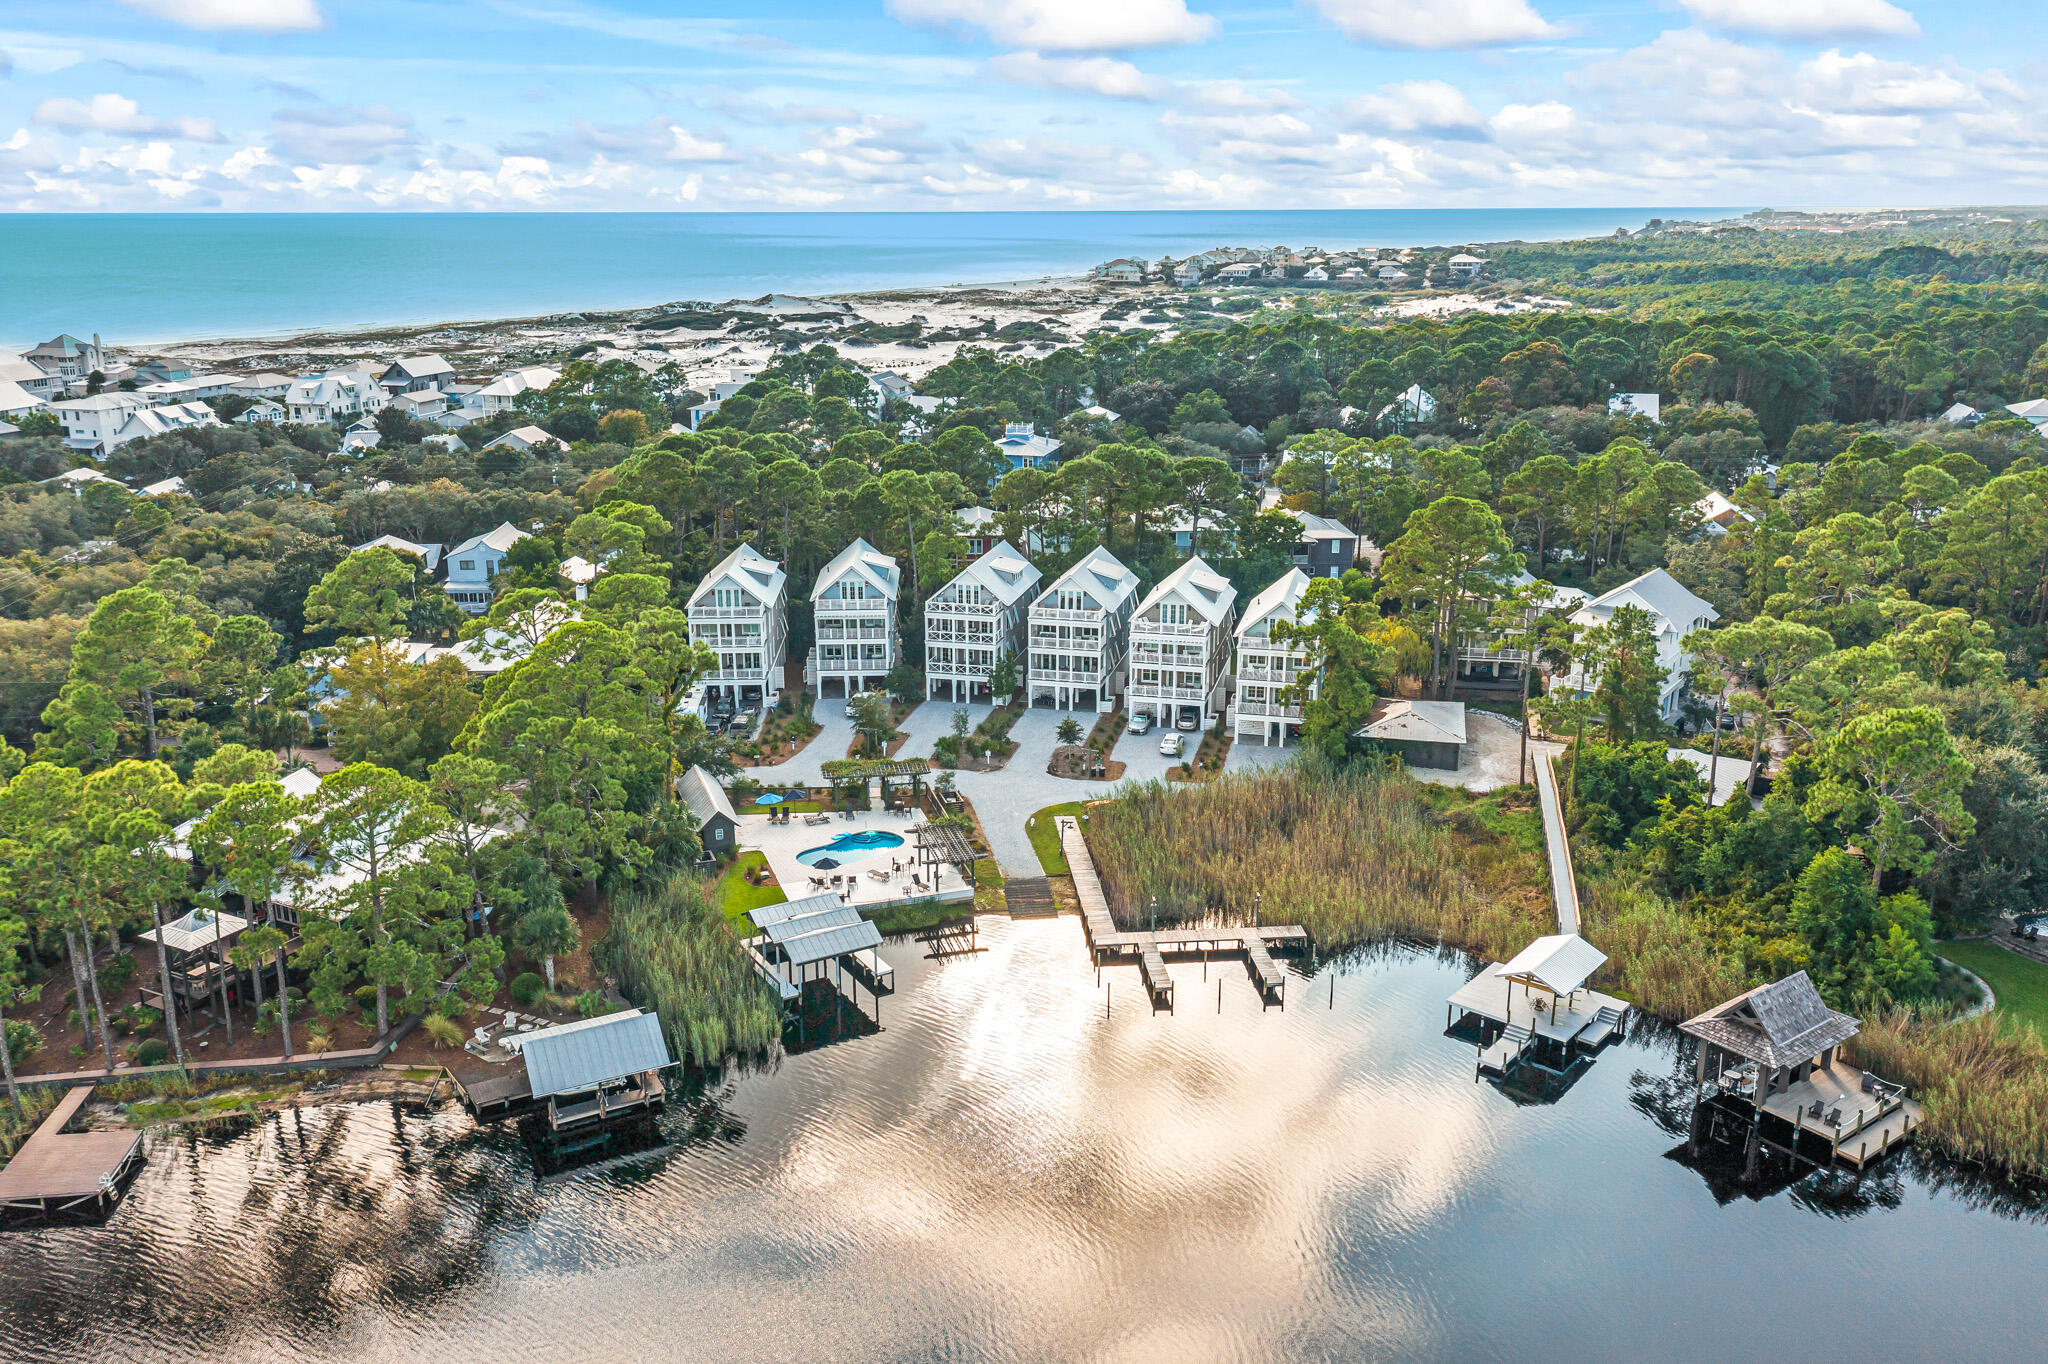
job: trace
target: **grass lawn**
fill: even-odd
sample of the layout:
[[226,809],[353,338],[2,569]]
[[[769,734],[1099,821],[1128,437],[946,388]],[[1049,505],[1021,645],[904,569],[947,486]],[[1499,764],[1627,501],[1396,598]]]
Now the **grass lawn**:
[[772,885],[752,885],[746,879],[745,872],[766,866],[765,856],[756,849],[743,852],[718,880],[713,898],[727,920],[736,920],[757,906],[782,902],[788,898],[780,886]]
[[1084,803],[1076,801],[1049,806],[1036,812],[1027,823],[1027,832],[1043,869],[1048,876],[1064,876],[1070,874],[1070,869],[1060,845],[1054,820],[1058,816],[1067,815],[1080,816]]
[[942,923],[959,920],[973,914],[972,903],[922,901],[860,908],[862,916],[872,921],[885,936],[893,936],[910,933]]
[[1961,940],[1936,943],[1936,952],[1972,971],[1988,983],[1996,995],[1998,1011],[2030,1022],[2048,1035],[2048,967],[2008,951],[1992,942]]

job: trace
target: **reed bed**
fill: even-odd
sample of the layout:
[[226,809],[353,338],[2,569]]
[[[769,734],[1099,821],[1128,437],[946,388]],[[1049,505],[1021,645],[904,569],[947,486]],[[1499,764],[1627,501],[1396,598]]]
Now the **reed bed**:
[[630,999],[657,1012],[675,1054],[700,1066],[713,1065],[732,1053],[765,1050],[780,1038],[780,1016],[768,990],[693,872],[681,869],[649,890],[624,892],[612,900],[610,927],[593,952],[599,966],[614,977]]
[[2037,1178],[2048,1177],[2048,1047],[2034,1028],[1990,1011],[1959,1022],[1920,1017],[1893,1008],[1864,1019],[1854,1046],[1860,1063],[1879,1075],[1907,1084],[1924,1109],[1923,1135],[1951,1154],[1996,1165]]
[[1635,1005],[1672,1021],[1689,1018],[1762,982],[1748,980],[1739,957],[1714,942],[1697,919],[1683,912],[1639,878],[1609,875],[1581,880],[1582,931],[1609,957],[1595,984],[1624,993]]
[[1090,811],[1088,841],[1114,915],[1126,929],[1147,926],[1156,896],[1158,923],[1248,920],[1256,910],[1264,923],[1298,923],[1328,952],[1392,934],[1448,943],[1503,960],[1538,934],[1550,930],[1540,863],[1472,820],[1433,811],[1412,782],[1374,772],[1346,772],[1300,761],[1282,769],[1232,774],[1190,788],[1151,783]]

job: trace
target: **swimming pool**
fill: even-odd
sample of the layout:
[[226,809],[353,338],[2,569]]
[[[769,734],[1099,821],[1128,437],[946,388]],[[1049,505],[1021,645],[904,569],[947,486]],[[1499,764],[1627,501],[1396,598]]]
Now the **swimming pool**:
[[820,858],[831,857],[842,865],[862,856],[882,849],[901,847],[906,842],[901,835],[881,830],[867,830],[836,835],[828,844],[804,850],[798,854],[796,860],[806,866],[815,866]]

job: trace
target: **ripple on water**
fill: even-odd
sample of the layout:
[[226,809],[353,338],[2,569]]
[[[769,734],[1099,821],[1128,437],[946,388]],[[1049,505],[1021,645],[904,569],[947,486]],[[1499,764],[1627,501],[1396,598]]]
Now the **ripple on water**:
[[[1441,1035],[1444,996],[1463,978],[1459,964],[1404,949],[1346,961],[1291,986],[1288,1007],[1262,1010],[1240,964],[1175,963],[1179,1013],[1152,1016],[1130,969],[1094,973],[1070,920],[982,921],[983,953],[931,964],[910,941],[891,945],[900,990],[880,1003],[881,1031],[681,1088],[657,1149],[541,1180],[511,1130],[475,1128],[453,1104],[422,1113],[375,1104],[296,1110],[227,1136],[156,1130],[132,1196],[106,1227],[0,1236],[0,1358],[29,1360],[98,1358],[411,1360],[423,1357],[959,1358],[1656,1357],[1745,1351],[1748,1322],[1822,1300],[1896,1354],[2015,1354],[2033,1337],[2029,1311],[1981,1292],[1988,1268],[2038,1281],[2048,1266],[2039,1224],[1968,1207],[1965,1187],[1934,1166],[1894,1164],[1876,1179],[1719,1206],[1700,1177],[1672,1160],[1668,1112],[1686,1090],[1672,1042],[1650,1035],[1611,1050],[1554,1106],[1521,1107],[1473,1077],[1471,1048]],[[1653,1340],[1582,1309],[1591,1284],[1612,1303],[1653,1303],[1666,1331]],[[1700,1300],[1690,1265],[1722,1265],[1731,1318]]]

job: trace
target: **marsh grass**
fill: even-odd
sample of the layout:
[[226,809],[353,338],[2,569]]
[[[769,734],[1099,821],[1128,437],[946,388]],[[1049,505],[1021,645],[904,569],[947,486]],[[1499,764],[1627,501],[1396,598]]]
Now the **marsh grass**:
[[1392,934],[1451,944],[1501,960],[1550,927],[1541,864],[1512,838],[1494,833],[1468,809],[1433,809],[1416,784],[1402,778],[1299,762],[1283,768],[1232,774],[1190,788],[1151,783],[1090,810],[1088,840],[1114,914],[1125,927],[1144,926],[1156,896],[1159,923],[1249,919],[1256,909],[1264,923],[1300,923],[1328,953]]
[[2037,1178],[2048,1176],[2048,1046],[2034,1028],[1992,1011],[1955,1023],[1916,1017],[1895,1008],[1864,1019],[1854,1046],[1858,1060],[1877,1074],[1907,1084],[1925,1108],[1923,1134],[1954,1155],[1994,1163]]
[[677,1056],[705,1067],[733,1053],[767,1049],[780,1035],[780,1018],[772,999],[722,915],[707,898],[696,874],[682,869],[647,891],[629,891],[612,899],[609,930],[592,953],[601,968],[616,978],[627,997],[656,1012]]

